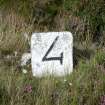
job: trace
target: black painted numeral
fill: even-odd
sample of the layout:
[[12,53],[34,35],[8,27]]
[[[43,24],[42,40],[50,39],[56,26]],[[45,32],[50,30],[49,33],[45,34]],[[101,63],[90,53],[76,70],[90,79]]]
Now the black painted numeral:
[[53,57],[47,58],[48,54],[50,53],[53,48],[59,37],[60,36],[57,36],[48,50],[42,60],[42,61],[46,61],[59,60],[61,65],[63,64],[63,51],[60,55],[60,57]]

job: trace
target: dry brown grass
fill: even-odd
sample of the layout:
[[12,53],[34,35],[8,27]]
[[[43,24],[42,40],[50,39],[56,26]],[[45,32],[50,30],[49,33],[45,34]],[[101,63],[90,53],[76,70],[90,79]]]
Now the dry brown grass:
[[8,12],[10,13],[5,14],[7,13],[1,15],[0,20],[1,20],[0,23],[0,51],[4,53],[13,53],[15,51],[22,52],[27,49],[28,43],[27,45],[27,41],[24,36],[25,33],[29,34],[30,32],[30,26],[27,25],[24,18],[21,16],[20,16],[13,12]]

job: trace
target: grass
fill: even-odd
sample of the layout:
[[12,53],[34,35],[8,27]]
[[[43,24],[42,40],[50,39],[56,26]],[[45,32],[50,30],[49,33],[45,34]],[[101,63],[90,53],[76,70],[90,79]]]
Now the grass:
[[[105,60],[105,56],[103,52],[102,51],[100,52],[96,52],[96,55],[88,61],[81,61],[79,64],[77,69],[74,69],[73,73],[70,75],[68,75],[65,77],[60,78],[51,76],[48,77],[38,78],[33,77],[31,71],[28,71],[28,74],[23,74],[21,70],[21,69],[16,68],[16,66],[15,65],[7,66],[2,64],[1,66],[0,64],[0,85],[1,83],[0,92],[0,104],[3,105],[48,105],[99,105],[100,101],[100,97],[104,95],[105,93],[105,66],[104,62]],[[24,89],[28,86],[32,87],[31,88],[31,92]]]

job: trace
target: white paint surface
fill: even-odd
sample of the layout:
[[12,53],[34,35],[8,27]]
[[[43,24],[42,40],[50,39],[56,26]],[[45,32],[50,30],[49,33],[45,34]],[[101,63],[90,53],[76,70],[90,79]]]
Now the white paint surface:
[[[69,32],[50,32],[46,33],[35,33],[32,35],[31,42],[31,49],[32,59],[31,57],[32,63],[32,70],[33,76],[40,77],[48,75],[52,75],[53,74],[55,76],[65,76],[66,74],[70,74],[72,72],[73,68],[73,57],[72,53],[73,45],[73,38],[71,33]],[[58,38],[55,43],[53,47],[49,53],[48,52],[47,58],[54,57],[60,57],[61,55],[61,53],[63,53],[63,57],[62,62],[63,62],[61,65],[60,60],[43,61],[42,60],[48,50],[51,46],[54,41],[57,37],[58,37]]]

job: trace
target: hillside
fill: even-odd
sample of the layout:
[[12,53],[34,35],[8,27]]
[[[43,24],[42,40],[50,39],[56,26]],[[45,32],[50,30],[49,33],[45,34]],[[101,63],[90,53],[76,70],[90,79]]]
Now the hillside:
[[[105,95],[105,1],[103,0],[44,0],[0,0],[0,85],[1,83],[0,92],[0,105],[104,105]],[[72,74],[61,78],[57,78],[52,76],[38,79],[39,78],[32,77],[31,68],[30,64],[24,67],[20,67],[20,61],[23,53],[30,52],[30,40],[32,33],[37,32],[48,32],[51,31],[69,31],[73,34],[74,42],[73,52],[74,64],[74,69]],[[23,75],[22,70],[26,69],[28,73]]]

